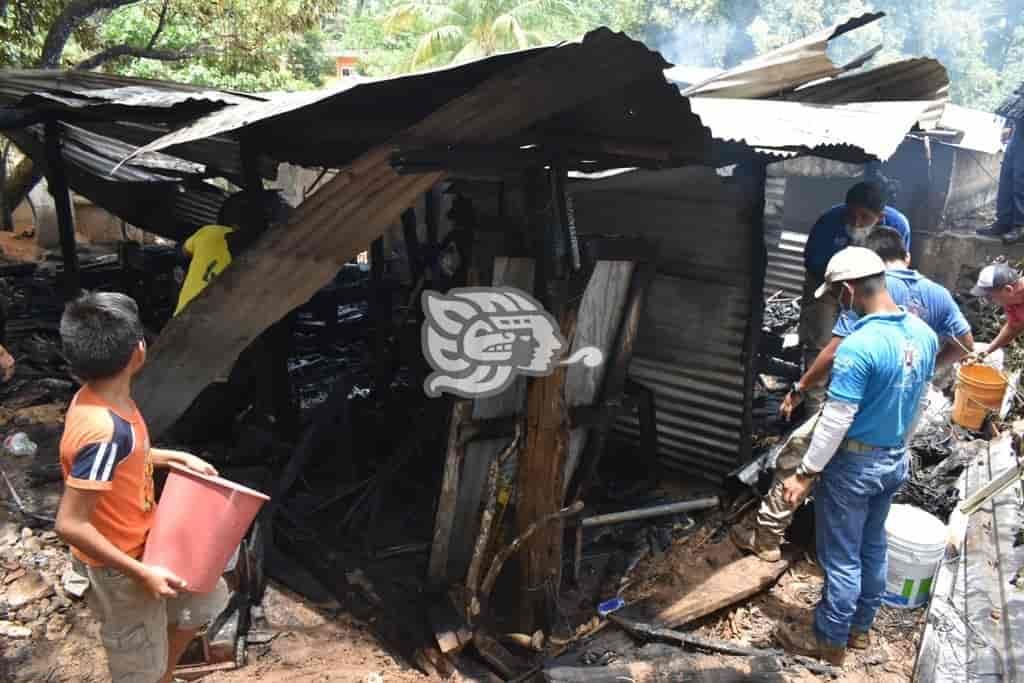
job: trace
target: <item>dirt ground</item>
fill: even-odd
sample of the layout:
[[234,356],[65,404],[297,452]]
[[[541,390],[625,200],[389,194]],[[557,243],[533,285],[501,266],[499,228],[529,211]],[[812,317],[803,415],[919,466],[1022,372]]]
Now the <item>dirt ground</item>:
[[[721,610],[683,629],[705,637],[720,639],[760,648],[780,648],[774,636],[777,623],[810,623],[822,589],[823,579],[820,568],[805,556],[794,563],[770,589],[727,609]],[[853,683],[903,683],[911,680],[918,646],[924,626],[925,609],[905,610],[883,606],[872,631],[872,648],[866,651],[849,651],[842,676],[835,680]],[[710,554],[723,555],[734,553],[730,541],[699,532],[676,542],[661,558],[650,558],[638,567],[635,579],[626,592],[631,601],[647,598],[663,603],[684,594],[699,564],[707,563]],[[791,680],[818,680],[808,674],[809,678],[787,676]]]

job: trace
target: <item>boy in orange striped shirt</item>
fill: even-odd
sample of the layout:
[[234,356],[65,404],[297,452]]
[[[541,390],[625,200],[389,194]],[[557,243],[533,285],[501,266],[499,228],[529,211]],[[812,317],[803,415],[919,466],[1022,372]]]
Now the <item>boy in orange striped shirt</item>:
[[175,463],[205,474],[217,474],[211,465],[191,454],[151,448],[146,425],[131,396],[131,380],[145,362],[146,348],[136,302],[121,293],[87,293],[67,305],[61,321],[62,343],[73,373],[84,384],[69,406],[60,447],[60,459],[66,487],[57,513],[56,530],[71,547],[76,571],[90,580],[89,605],[101,622],[101,638],[106,649],[111,676],[114,683],[154,683],[171,680],[174,667],[197,630],[223,610],[227,601],[227,588],[222,579],[211,594],[188,593],[185,582],[166,569],[145,564],[140,561],[155,509],[153,469]]

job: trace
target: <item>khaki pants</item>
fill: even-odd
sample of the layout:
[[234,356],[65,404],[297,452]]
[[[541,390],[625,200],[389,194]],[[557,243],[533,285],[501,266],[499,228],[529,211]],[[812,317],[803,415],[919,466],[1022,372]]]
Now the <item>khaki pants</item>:
[[[839,317],[839,303],[830,293],[819,299],[814,298],[815,289],[822,283],[809,273],[805,277],[799,325],[799,337],[804,349],[805,370],[810,366],[831,339],[833,329]],[[807,390],[805,402],[807,415],[817,414],[824,402],[827,384]]]
[[813,431],[820,413],[816,413],[791,433],[777,458],[772,485],[767,495],[762,500],[756,516],[756,525],[760,542],[767,544],[782,544],[785,532],[791,523],[795,510],[784,501],[782,482],[796,471],[810,444]]
[[221,578],[213,591],[206,594],[182,592],[175,598],[164,600],[155,599],[133,579],[115,570],[101,567],[88,567],[74,557],[73,566],[75,572],[88,579],[90,585],[87,595],[88,608],[101,623],[100,636],[107,654],[112,683],[156,683],[165,673],[168,662],[168,624],[175,625],[180,629],[197,629],[207,624],[226,608],[229,596],[226,584]]

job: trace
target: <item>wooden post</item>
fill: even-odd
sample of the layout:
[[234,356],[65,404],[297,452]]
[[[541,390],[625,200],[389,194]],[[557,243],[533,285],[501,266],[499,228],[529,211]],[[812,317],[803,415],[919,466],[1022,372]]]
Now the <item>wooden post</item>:
[[[527,427],[525,445],[519,457],[516,512],[518,532],[522,532],[539,519],[556,512],[562,507],[563,480],[569,437],[567,408],[563,397],[566,369],[563,365],[549,376],[530,379],[527,392]],[[553,522],[542,527],[524,543],[520,564],[519,618],[521,630],[530,634],[538,629],[549,630],[557,607],[553,602],[561,583],[563,525]],[[546,188],[541,170],[528,173],[524,183],[530,224],[537,248],[535,293],[546,308],[555,315],[566,338],[570,340],[574,319],[567,305],[567,281],[551,279],[552,271],[566,275],[568,268],[553,259],[557,227],[553,225],[554,215],[539,208],[546,205],[542,200]]]
[[[293,394],[288,366],[291,344],[291,312],[268,328],[260,337],[269,350],[270,366],[267,370],[267,378],[263,385],[270,393],[267,399],[277,421],[277,432],[287,438],[297,438],[301,420],[297,403]],[[244,188],[249,197],[244,206],[243,229],[257,235],[261,234],[268,228],[265,208],[263,180],[259,170],[259,158],[255,142],[247,138],[241,144],[241,157]]]
[[376,400],[379,405],[385,402],[389,396],[392,375],[388,341],[390,333],[391,311],[391,301],[390,292],[385,292],[384,273],[384,245],[383,238],[378,238],[372,242],[370,251],[371,271],[370,297],[371,317],[374,327],[373,371]]
[[414,208],[409,208],[402,214],[401,219],[403,230],[403,238],[405,243],[411,278],[413,285],[419,281],[423,268],[420,246],[417,230],[417,220]]
[[426,240],[429,245],[434,246],[438,245],[439,235],[440,207],[437,194],[438,187],[434,186],[425,195],[425,210]]
[[60,123],[52,119],[45,123],[46,176],[49,190],[55,201],[61,247],[63,259],[65,296],[67,300],[73,299],[80,290],[80,272],[70,195],[61,151],[60,132]]

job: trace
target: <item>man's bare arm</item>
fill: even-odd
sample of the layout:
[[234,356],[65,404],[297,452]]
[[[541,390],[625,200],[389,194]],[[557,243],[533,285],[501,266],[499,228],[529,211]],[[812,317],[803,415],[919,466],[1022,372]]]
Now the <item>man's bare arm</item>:
[[989,345],[985,352],[986,356],[999,349],[1006,347],[1016,339],[1024,330],[1024,321],[1016,323],[1012,323],[1008,320],[1003,326],[997,336]]

